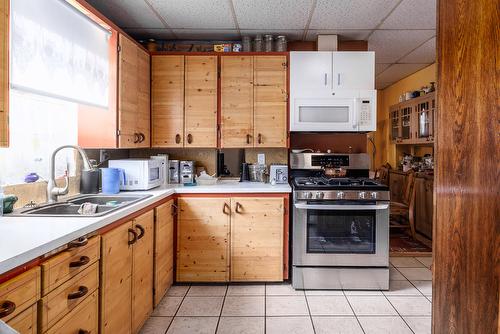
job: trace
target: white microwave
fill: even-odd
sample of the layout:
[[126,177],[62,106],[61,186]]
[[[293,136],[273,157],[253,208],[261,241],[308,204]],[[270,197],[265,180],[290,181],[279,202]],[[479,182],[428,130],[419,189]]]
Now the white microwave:
[[376,131],[376,90],[370,90],[368,91],[360,91],[364,94],[352,94],[357,96],[347,96],[331,98],[299,98],[291,101],[290,124],[290,131],[331,132],[363,132]]
[[109,168],[120,168],[124,170],[125,177],[120,182],[120,190],[148,190],[160,186],[162,182],[162,177],[161,173],[162,169],[162,164],[160,160],[152,159],[123,159],[119,160],[109,160]]

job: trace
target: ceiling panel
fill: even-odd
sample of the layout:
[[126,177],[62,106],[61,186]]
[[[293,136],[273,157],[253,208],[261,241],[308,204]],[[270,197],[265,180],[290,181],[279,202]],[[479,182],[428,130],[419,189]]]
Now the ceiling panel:
[[375,75],[377,75],[379,74],[389,67],[392,64],[380,63],[376,63],[375,66]]
[[376,52],[376,63],[394,63],[407,54],[435,35],[435,30],[375,30],[368,40],[368,49]]
[[317,5],[312,17],[309,29],[374,29],[389,13],[396,5],[399,0],[348,0],[318,0]]
[[376,81],[381,82],[395,82],[400,80],[411,74],[412,74],[421,69],[425,67],[429,66],[429,64],[393,64],[378,75],[376,77]]
[[164,19],[171,28],[184,29],[235,29],[236,27],[232,14],[229,1],[197,0],[147,0]]
[[436,39],[432,38],[403,58],[398,63],[431,63],[435,62],[436,56]]
[[329,35],[334,34],[338,35],[340,40],[365,40],[368,36],[371,30],[342,30],[338,29],[334,30],[317,30],[313,29],[307,31],[306,38],[304,38],[308,41],[313,41],[317,40],[317,35]]
[[175,37],[174,33],[173,35],[170,29],[162,28],[153,29],[131,28],[126,28],[128,29],[124,29],[126,33],[130,34],[133,37],[137,39],[166,39],[170,40],[175,38]]
[[161,21],[144,1],[140,0],[108,0],[104,1],[100,0],[86,0],[88,2],[116,24],[122,28],[166,28]]
[[382,24],[379,28],[382,29],[436,29],[436,0],[403,0],[400,4],[389,16]]
[[213,30],[191,29],[173,29],[174,34],[176,35],[178,39],[193,40],[219,40],[223,41],[228,40],[240,40],[240,36],[237,30]]
[[278,30],[271,29],[267,30],[241,30],[241,34],[243,35],[247,35],[253,37],[258,34],[264,35],[265,34],[270,34],[274,36],[282,35],[286,36],[288,41],[300,40],[302,39],[303,31],[302,29],[294,30]]
[[310,13],[313,1],[311,0],[233,0],[235,12],[240,29],[258,29],[262,30],[271,29],[305,29]]

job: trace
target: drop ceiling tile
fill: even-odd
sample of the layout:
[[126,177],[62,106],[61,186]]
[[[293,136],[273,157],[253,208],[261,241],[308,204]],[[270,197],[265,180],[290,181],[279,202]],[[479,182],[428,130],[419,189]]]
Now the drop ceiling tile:
[[435,30],[375,30],[368,40],[368,47],[370,51],[375,51],[377,63],[394,63],[407,54],[435,35]]
[[199,0],[147,0],[164,19],[171,28],[182,29],[236,29],[229,1]]
[[398,63],[431,63],[435,62],[436,58],[436,39],[432,38],[403,58]]
[[87,0],[90,4],[116,24],[123,28],[166,28],[161,21],[144,1],[140,0],[108,0],[104,1],[100,0]]
[[123,30],[136,39],[144,39],[142,40],[151,39],[174,39],[175,37],[170,30],[165,28],[161,29],[160,28],[156,29],[146,29],[132,28],[128,28]]
[[347,0],[318,0],[317,5],[314,11],[309,29],[374,29],[389,13],[397,4],[398,0]]
[[317,35],[326,35],[335,34],[339,36],[339,40],[365,40],[368,36],[371,30],[338,30],[340,29],[332,30],[317,30],[313,29],[308,31],[305,40],[309,41],[313,41],[317,40]]
[[436,0],[403,0],[382,24],[379,28],[382,29],[436,29]]
[[381,73],[388,68],[391,64],[383,63],[376,63],[375,66],[375,75],[377,75]]
[[274,36],[282,35],[286,36],[288,41],[293,41],[300,40],[302,39],[303,31],[302,29],[292,30],[279,30],[271,29],[269,30],[241,30],[241,34],[244,36],[247,35],[253,37],[258,34],[264,35],[265,34],[270,34]]
[[199,29],[173,29],[174,34],[176,35],[177,39],[196,40],[211,40],[218,41],[216,40],[225,41],[240,40],[241,38],[237,30],[222,30],[216,29],[212,30],[208,29],[203,30]]
[[393,64],[385,70],[375,77],[378,82],[395,82],[400,80],[404,78],[429,65],[430,64]]
[[313,0],[232,0],[234,5],[235,12],[240,29],[257,29],[261,30],[272,29],[305,29],[311,11]]

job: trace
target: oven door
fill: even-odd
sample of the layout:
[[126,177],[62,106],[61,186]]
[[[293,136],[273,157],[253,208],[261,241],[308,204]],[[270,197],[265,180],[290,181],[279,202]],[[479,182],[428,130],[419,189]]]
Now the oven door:
[[335,204],[326,201],[321,203],[298,202],[294,204],[293,235],[293,266],[326,266],[371,267],[387,267],[389,263],[389,204],[385,202],[379,202],[368,204]]

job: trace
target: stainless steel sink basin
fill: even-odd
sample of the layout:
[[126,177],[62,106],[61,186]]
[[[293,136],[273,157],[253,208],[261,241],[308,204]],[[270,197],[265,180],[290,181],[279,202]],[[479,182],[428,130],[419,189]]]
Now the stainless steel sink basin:
[[[13,216],[39,216],[52,217],[56,216],[79,217],[96,217],[103,216],[111,212],[122,208],[152,196],[153,195],[97,195],[81,195],[64,202],[43,205],[35,208],[26,209],[10,214]],[[97,204],[97,209],[95,213],[86,215],[79,214],[78,210],[81,204],[88,203]]]

